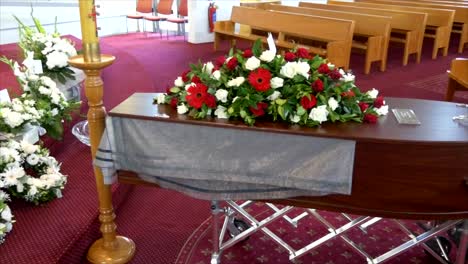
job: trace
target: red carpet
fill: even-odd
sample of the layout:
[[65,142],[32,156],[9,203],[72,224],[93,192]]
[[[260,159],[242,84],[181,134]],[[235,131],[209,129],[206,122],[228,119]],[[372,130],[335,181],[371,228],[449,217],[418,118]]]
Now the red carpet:
[[[21,203],[11,204],[17,221],[6,242],[0,248],[0,263],[68,263],[84,263],[85,253],[92,241],[98,237],[97,207],[94,180],[91,170],[89,149],[78,142],[69,132],[64,141],[54,144],[53,154],[62,163],[63,173],[69,175],[69,181],[64,192],[64,197],[42,207],[35,207]],[[114,201],[117,207],[117,221],[119,233],[133,239],[137,246],[137,253],[132,263],[145,263],[170,264],[174,263],[183,246],[194,230],[201,225],[200,230],[204,230],[203,222],[210,217],[209,204],[205,201],[195,200],[174,192],[139,186],[134,187],[116,186],[114,192]],[[114,64],[103,72],[105,87],[104,104],[108,110],[135,92],[147,92],[164,91],[182,71],[188,68],[188,63],[213,59],[227,52],[227,48],[214,54],[212,50],[212,44],[195,45],[186,43],[180,37],[167,40],[141,34],[124,35],[102,38],[101,52],[115,55],[117,59]],[[364,91],[376,87],[386,96],[392,96],[442,100],[447,86],[446,71],[454,57],[468,57],[468,51],[461,55],[455,52],[458,41],[453,41],[448,56],[430,60],[432,43],[425,43],[422,64],[416,64],[413,57],[407,67],[401,67],[401,48],[392,48],[387,72],[379,73],[377,64],[373,66],[371,75],[366,76],[362,74],[363,56],[352,55],[351,67],[357,76],[357,84]],[[13,74],[4,65],[0,65],[0,88],[14,86]],[[414,263],[428,263],[426,259],[419,248],[398,263],[411,263],[412,257],[416,258]],[[18,53],[15,45],[0,45],[0,55],[6,55],[11,58],[18,58]],[[327,254],[334,263],[349,263],[335,250],[319,249]],[[459,93],[455,97],[456,101],[468,103],[468,95]],[[304,263],[313,263],[312,257],[304,256]],[[199,237],[199,245],[205,245],[209,242]],[[208,259],[200,260],[197,255],[192,255],[199,260],[206,264]],[[333,241],[334,245],[341,243],[338,239]],[[185,261],[190,261],[195,259],[185,257]],[[258,263],[252,258],[250,263]],[[278,254],[280,260],[284,255]],[[195,241],[193,236],[189,241]]]

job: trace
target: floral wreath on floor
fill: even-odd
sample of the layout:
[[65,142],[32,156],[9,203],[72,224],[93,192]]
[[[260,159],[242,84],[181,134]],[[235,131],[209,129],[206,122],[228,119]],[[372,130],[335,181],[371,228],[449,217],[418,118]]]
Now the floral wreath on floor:
[[49,156],[48,150],[38,145],[31,144],[25,141],[19,142],[12,140],[4,140],[0,142],[0,172],[0,188],[5,188],[12,196],[22,198],[37,205],[43,203],[48,202],[56,198],[60,198],[62,195],[61,191],[66,183],[67,177],[60,172],[60,165],[55,158]]
[[275,121],[279,119],[290,123],[313,127],[327,121],[336,122],[354,121],[359,122],[376,123],[380,115],[388,114],[388,108],[382,96],[378,96],[378,91],[374,89],[363,94],[354,84],[355,76],[345,72],[319,56],[311,57],[306,49],[300,48],[290,52],[286,52],[284,56],[278,55],[270,50],[263,51],[261,41],[256,41],[251,50],[235,51],[231,50],[228,58],[221,56],[214,63],[210,62],[203,64],[191,65],[191,70],[185,72],[174,81],[174,87],[169,88],[166,94],[161,94],[153,101],[158,104],[168,104],[177,109],[178,114],[187,114],[192,117],[200,119],[213,115],[218,118],[229,119],[241,118],[247,125],[253,125],[258,117],[268,116]]

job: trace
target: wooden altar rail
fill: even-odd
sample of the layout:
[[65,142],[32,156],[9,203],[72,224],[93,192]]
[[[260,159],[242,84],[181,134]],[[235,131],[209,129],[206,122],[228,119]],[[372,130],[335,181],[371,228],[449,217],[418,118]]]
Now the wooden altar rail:
[[466,44],[468,43],[468,6],[464,5],[457,5],[443,4],[428,2],[421,2],[394,0],[372,0],[372,2],[377,3],[396,5],[405,6],[412,6],[430,8],[446,9],[455,10],[454,23],[454,27],[451,33],[460,34],[460,40],[458,50],[459,53],[462,53]]
[[436,59],[439,49],[443,48],[443,56],[447,56],[450,39],[450,33],[452,29],[455,11],[454,10],[440,9],[417,7],[390,5],[379,3],[375,3],[370,0],[355,0],[355,2],[345,2],[332,0],[327,2],[330,4],[374,8],[378,8],[391,10],[408,11],[427,13],[428,17],[427,18],[426,28],[427,30],[424,36],[429,38],[433,38],[434,40],[432,55],[432,59]]
[[353,48],[365,51],[365,58],[364,73],[369,74],[371,67],[371,62],[380,61],[380,69],[382,72],[386,69],[388,45],[390,34],[390,28],[391,18],[382,16],[335,11],[309,8],[278,5],[273,4],[263,6],[265,9],[270,10],[280,11],[300,14],[320,16],[334,18],[351,20],[355,21],[355,27],[354,32],[355,38],[352,43]]
[[[252,32],[235,32],[235,23],[249,26],[267,32],[278,33],[278,37],[275,41],[277,47],[281,49],[291,49],[297,46],[307,48],[310,53],[326,56],[336,66],[348,69],[350,57],[352,40],[355,22],[348,20],[336,19],[314,16],[309,16],[244,7],[238,7],[234,6],[232,10],[230,21],[216,21],[214,30],[215,34],[214,49],[217,50],[220,42],[225,39],[229,40],[242,39],[253,41],[260,39],[266,43],[266,36],[250,33]],[[291,37],[297,37],[303,40],[325,42],[326,47],[306,45],[302,43],[294,43],[287,40]]]
[[398,42],[404,44],[404,51],[402,64],[407,65],[410,54],[416,54],[416,60],[419,64],[421,57],[422,44],[427,18],[427,14],[423,13],[404,11],[398,11],[382,9],[368,8],[348,6],[336,5],[320,4],[305,2],[300,2],[298,6],[302,7],[315,8],[338,11],[385,16],[391,17],[391,30],[403,34],[404,38],[391,38],[390,41]]

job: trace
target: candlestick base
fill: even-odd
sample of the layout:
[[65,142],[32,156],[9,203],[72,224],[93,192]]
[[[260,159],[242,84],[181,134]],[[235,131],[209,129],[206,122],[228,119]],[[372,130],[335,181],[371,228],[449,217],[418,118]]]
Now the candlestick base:
[[135,245],[133,241],[125,237],[117,236],[114,242],[114,247],[110,250],[104,247],[102,238],[94,242],[88,251],[87,260],[92,263],[120,264],[127,263],[131,260],[135,252]]

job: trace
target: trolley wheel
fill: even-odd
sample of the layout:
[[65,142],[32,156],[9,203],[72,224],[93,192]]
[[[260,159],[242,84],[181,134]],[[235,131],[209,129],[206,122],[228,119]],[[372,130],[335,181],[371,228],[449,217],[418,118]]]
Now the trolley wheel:
[[[452,245],[451,243],[446,237],[440,236],[435,237],[438,238],[445,252],[449,255],[452,247]],[[433,239],[432,239],[425,243],[430,247],[430,248],[440,256],[444,256],[442,254],[442,252],[438,244],[436,239],[435,238]],[[432,257],[434,257],[425,249],[424,248],[424,252],[428,255]]]
[[[239,233],[235,234],[234,234],[231,232],[229,232],[230,237],[232,238],[248,229],[249,227],[250,229],[250,225],[245,222],[245,221],[237,219],[235,219],[234,218],[233,223],[237,230],[239,230]],[[241,241],[245,241],[249,239],[249,237],[246,237],[246,238]]]

